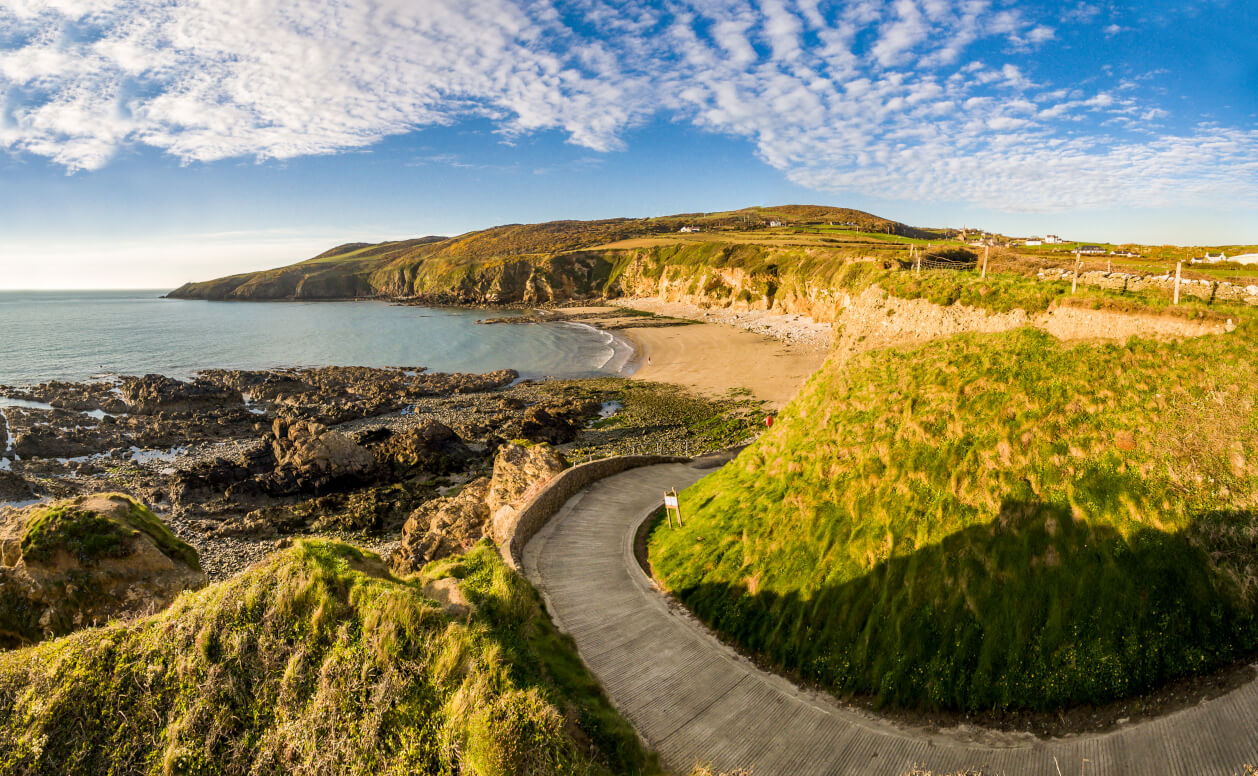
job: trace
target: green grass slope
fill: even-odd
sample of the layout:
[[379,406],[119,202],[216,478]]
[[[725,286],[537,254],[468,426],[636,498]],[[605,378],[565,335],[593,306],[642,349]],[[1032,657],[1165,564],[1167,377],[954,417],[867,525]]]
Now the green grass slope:
[[829,363],[813,377],[768,433],[732,463],[684,492],[685,528],[656,527],[649,539],[654,573],[699,616],[734,641],[812,682],[897,705],[957,709],[1052,708],[1131,696],[1174,677],[1205,672],[1258,649],[1258,364],[1258,327],[1248,314],[1234,333],[1173,343],[1065,344],[1029,328],[995,335],[965,335],[904,351],[883,350]]
[[466,555],[425,570],[430,577],[456,576],[476,609],[467,621],[452,618],[419,591],[423,580],[391,577],[378,558],[343,544],[303,541],[234,579],[180,598],[164,613],[129,624],[116,624],[0,655],[0,772],[80,774],[476,774],[480,775],[646,773],[657,771],[630,728],[612,709],[578,659],[570,642],[553,629],[530,586],[501,564],[494,546],[483,542]]

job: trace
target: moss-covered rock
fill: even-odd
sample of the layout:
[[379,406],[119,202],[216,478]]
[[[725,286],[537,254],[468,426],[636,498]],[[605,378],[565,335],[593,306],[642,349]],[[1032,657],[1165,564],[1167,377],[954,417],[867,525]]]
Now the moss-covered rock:
[[13,515],[0,528],[0,649],[19,646],[121,616],[150,613],[165,607],[181,592],[205,584],[195,549],[175,537],[149,509],[131,497],[119,494],[101,494],[34,506]]

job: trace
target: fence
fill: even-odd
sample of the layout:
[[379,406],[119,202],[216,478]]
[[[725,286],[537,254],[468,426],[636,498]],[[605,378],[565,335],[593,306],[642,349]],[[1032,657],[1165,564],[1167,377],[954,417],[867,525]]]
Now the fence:
[[1080,284],[1126,293],[1135,292],[1163,293],[1177,305],[1184,298],[1197,298],[1212,303],[1216,301],[1234,301],[1258,305],[1258,283],[1244,285],[1223,280],[1195,270],[1193,265],[1182,261],[1170,266],[1161,274],[1142,273],[1120,261],[1132,257],[1088,254],[1058,257],[1053,260],[1026,261],[1026,257],[1015,257],[1012,261],[1007,253],[994,251],[972,261],[955,259],[930,253],[919,253],[913,248],[908,259],[898,260],[900,268],[917,272],[924,270],[981,270],[985,276],[988,270],[1014,271],[1026,275],[1032,271],[1040,281],[1070,282],[1072,294],[1077,293]]
[[938,269],[963,271],[976,269],[980,263],[977,257],[970,258],[967,251],[932,251],[928,245],[926,251],[919,251],[918,246],[911,246],[909,257],[905,259],[896,259],[902,269],[911,269],[918,272],[924,269]]

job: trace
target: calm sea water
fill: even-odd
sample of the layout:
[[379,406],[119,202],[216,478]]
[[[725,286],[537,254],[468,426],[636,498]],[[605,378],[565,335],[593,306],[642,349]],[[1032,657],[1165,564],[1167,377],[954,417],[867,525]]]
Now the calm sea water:
[[514,325],[477,325],[475,320],[499,313],[451,309],[396,306],[381,302],[299,302],[265,303],[170,300],[159,298],[163,291],[0,291],[0,384],[23,385],[54,379],[83,380],[97,375],[159,373],[181,378],[205,368],[257,369],[284,366],[354,365],[369,366],[422,366],[438,372],[480,372],[512,367],[527,377],[573,377],[622,372],[632,352],[623,341],[589,327],[568,324]]

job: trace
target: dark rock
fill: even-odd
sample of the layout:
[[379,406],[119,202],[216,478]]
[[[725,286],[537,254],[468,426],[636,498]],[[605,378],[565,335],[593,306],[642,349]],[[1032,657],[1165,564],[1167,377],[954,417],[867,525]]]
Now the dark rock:
[[388,439],[393,436],[393,431],[385,426],[377,428],[365,430],[356,435],[355,440],[358,444],[366,446],[375,445]]
[[239,391],[201,379],[191,382],[184,382],[153,373],[142,377],[126,377],[120,389],[123,400],[132,411],[138,414],[150,415],[160,413],[183,413],[220,407],[243,404],[243,397]]
[[392,469],[396,474],[403,475],[418,469],[433,474],[444,474],[465,468],[476,456],[453,430],[437,421],[429,420],[421,425],[392,436],[373,450],[376,460]]
[[0,470],[0,502],[18,502],[32,500],[35,496],[35,492],[29,483],[19,475],[9,471]]
[[87,430],[62,430],[48,424],[42,424],[15,435],[13,442],[13,452],[24,459],[31,458],[75,458],[96,453],[108,446],[106,439],[98,432]]
[[178,504],[185,504],[225,494],[229,488],[250,478],[251,472],[249,468],[223,458],[216,458],[177,472],[171,487],[173,501]]
[[530,406],[525,412],[519,428],[519,438],[537,442],[546,442],[552,444],[563,444],[573,441],[584,427],[586,420],[596,414],[601,406],[599,402],[591,400],[573,400],[572,402],[560,404],[556,403]]

